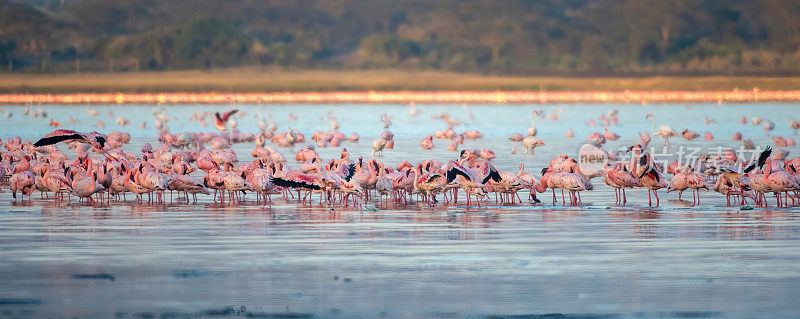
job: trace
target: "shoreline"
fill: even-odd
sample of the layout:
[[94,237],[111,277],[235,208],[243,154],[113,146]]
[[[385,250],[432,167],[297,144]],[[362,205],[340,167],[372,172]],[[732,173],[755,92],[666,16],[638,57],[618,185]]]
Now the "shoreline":
[[755,89],[744,91],[740,90],[724,91],[568,91],[554,92],[532,91],[366,91],[258,93],[85,93],[63,94],[0,94],[0,104],[18,105],[33,104],[222,104],[226,103],[249,104],[282,103],[417,103],[425,104],[480,103],[622,103],[716,103],[737,102],[741,103],[764,102],[800,102],[800,90],[773,90],[763,91]]

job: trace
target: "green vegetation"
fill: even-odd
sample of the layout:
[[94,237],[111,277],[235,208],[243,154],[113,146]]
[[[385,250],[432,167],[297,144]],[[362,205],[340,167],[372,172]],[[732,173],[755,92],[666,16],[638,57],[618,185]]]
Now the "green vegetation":
[[553,0],[530,1],[452,0],[334,0],[284,1],[232,0],[0,0],[0,68],[3,72],[54,73],[138,71],[166,71],[254,66],[299,69],[376,69],[435,70],[490,74],[582,76],[679,75],[800,75],[800,2],[793,0]]
[[545,77],[499,76],[457,73],[441,71],[369,70],[277,70],[270,68],[230,68],[210,71],[167,71],[145,72],[60,74],[17,74],[0,76],[0,93],[142,92],[243,92],[370,91],[410,90],[419,91],[442,90],[471,90],[482,91],[505,90],[579,91],[594,90],[603,91],[646,90],[751,90],[755,88],[762,90],[800,90],[800,77],[570,77]]

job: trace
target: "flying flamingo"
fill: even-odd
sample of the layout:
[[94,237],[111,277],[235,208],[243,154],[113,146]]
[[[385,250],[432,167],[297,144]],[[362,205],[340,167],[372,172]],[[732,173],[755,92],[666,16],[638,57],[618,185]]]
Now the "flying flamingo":
[[106,138],[97,132],[85,133],[70,130],[58,129],[46,135],[33,144],[33,146],[38,147],[52,145],[62,142],[76,141],[89,144],[91,146],[101,154],[116,161],[118,159],[107,153],[104,149],[106,142]]
[[216,124],[215,128],[221,132],[225,131],[227,129],[226,124],[231,118],[231,116],[237,113],[239,111],[236,109],[227,112],[221,115],[219,112],[215,112]]

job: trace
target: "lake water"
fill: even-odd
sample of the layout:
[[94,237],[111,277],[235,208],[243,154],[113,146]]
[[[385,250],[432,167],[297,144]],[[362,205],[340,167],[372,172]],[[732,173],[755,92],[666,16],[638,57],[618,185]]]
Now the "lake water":
[[[627,207],[615,207],[613,190],[594,178],[595,191],[585,193],[580,207],[552,206],[551,193],[539,194],[544,203],[501,206],[492,201],[480,208],[438,206],[432,209],[422,204],[380,207],[375,211],[351,208],[299,205],[296,200],[279,198],[267,208],[249,201],[237,206],[217,204],[202,196],[198,204],[149,205],[126,202],[92,206],[73,202],[59,205],[35,192],[32,202],[14,202],[6,185],[0,193],[0,317],[161,318],[207,317],[304,318],[477,318],[499,316],[621,318],[789,318],[800,313],[800,208],[742,210],[725,206],[724,195],[702,192],[702,204],[696,207],[672,193],[661,193],[661,207],[647,208],[646,189],[629,190]],[[624,137],[607,145],[610,150],[633,144],[639,131],[650,129],[652,122],[643,118],[648,113],[657,114],[658,124],[714,134],[715,141],[671,139],[670,160],[679,149],[741,146],[729,137],[738,130],[761,146],[774,145],[761,126],[739,124],[742,115],[775,121],[773,136],[793,136],[787,122],[800,114],[796,104],[679,105],[418,105],[419,116],[409,116],[409,105],[356,105],[301,105],[237,106],[247,114],[237,120],[242,131],[256,132],[255,114],[271,115],[281,131],[290,126],[310,137],[314,130],[327,130],[329,112],[338,118],[343,133],[357,132],[363,137],[359,144],[343,143],[353,155],[369,156],[371,142],[382,130],[379,114],[392,114],[397,147],[377,159],[393,166],[406,158],[412,163],[431,158],[451,161],[457,154],[445,150],[447,142],[437,139],[434,151],[422,151],[418,139],[446,126],[430,117],[445,111],[466,123],[455,131],[477,129],[487,137],[466,143],[464,147],[494,149],[498,169],[513,171],[523,162],[528,172],[538,173],[557,153],[575,155],[588,134],[602,131],[598,117],[611,109],[619,110],[619,125],[609,128]],[[31,141],[49,132],[50,117],[70,128],[105,132],[123,129],[114,122],[119,115],[129,119],[133,142],[124,149],[135,152],[143,143],[156,141],[151,106],[31,106],[32,111],[46,110],[48,118],[23,116],[24,106],[3,106],[0,138],[18,136]],[[195,112],[230,109],[231,105],[164,105],[172,132],[214,130],[187,119]],[[514,144],[505,138],[530,126],[532,109],[544,111],[546,117],[536,122],[540,137],[547,143],[532,155],[510,154]],[[241,160],[248,159],[252,143],[233,145]],[[340,148],[317,148],[324,159],[338,154]],[[574,140],[563,137],[569,127],[576,133]],[[295,152],[285,149],[282,153],[289,159]],[[89,109],[98,110],[100,116],[89,116]],[[703,125],[704,116],[717,122]],[[599,126],[585,125],[593,117]],[[800,156],[794,146],[789,157]],[[664,145],[656,137],[650,145]],[[69,125],[69,115],[80,122]],[[102,120],[106,128],[93,127]],[[299,119],[287,120],[290,112]]]

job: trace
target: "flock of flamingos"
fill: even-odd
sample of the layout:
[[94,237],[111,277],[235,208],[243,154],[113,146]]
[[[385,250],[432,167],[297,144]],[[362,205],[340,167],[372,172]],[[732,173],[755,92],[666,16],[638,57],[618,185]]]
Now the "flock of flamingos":
[[[667,146],[671,137],[692,140],[702,135],[688,130],[677,133],[666,125],[656,126],[654,114],[651,132],[639,132],[639,141],[624,150],[631,160],[617,161],[619,153],[602,150],[602,144],[620,137],[607,128],[617,124],[617,112],[610,112],[601,117],[604,132],[591,134],[587,139],[588,151],[604,159],[597,170],[588,170],[582,164],[583,150],[575,157],[565,154],[558,155],[545,167],[527,173],[522,163],[517,171],[500,171],[492,164],[495,154],[491,149],[460,148],[465,139],[479,139],[483,135],[479,131],[455,132],[460,121],[445,113],[432,118],[444,122],[448,128],[425,137],[419,142],[422,149],[434,149],[434,139],[449,139],[448,150],[454,151],[453,160],[444,162],[435,159],[391,164],[349,153],[345,147],[336,158],[322,159],[315,147],[340,147],[342,142],[358,143],[359,134],[347,136],[339,131],[336,116],[329,115],[331,130],[314,132],[310,142],[298,130],[279,131],[273,120],[257,116],[260,133],[243,133],[236,129],[236,117],[244,114],[235,109],[222,114],[208,112],[194,114],[190,119],[206,127],[211,120],[220,133],[170,132],[165,123],[169,119],[158,109],[154,114],[158,131],[158,148],[146,143],[138,154],[125,152],[122,147],[130,141],[130,134],[122,132],[98,133],[58,129],[35,141],[23,141],[19,136],[0,140],[5,150],[1,152],[0,175],[9,187],[15,202],[38,191],[44,197],[52,197],[58,203],[70,201],[72,196],[89,203],[129,200],[164,203],[166,192],[178,192],[178,201],[197,201],[197,194],[212,196],[214,201],[232,204],[246,203],[246,195],[254,193],[256,204],[271,205],[273,195],[296,200],[305,205],[326,204],[332,207],[375,203],[379,205],[404,205],[418,201],[430,205],[459,205],[459,195],[465,205],[541,203],[536,194],[551,195],[553,204],[580,205],[582,192],[594,190],[593,183],[604,183],[615,189],[616,205],[626,205],[626,189],[648,189],[649,206],[660,205],[659,191],[677,192],[679,200],[684,191],[692,190],[693,204],[699,203],[701,191],[714,191],[726,196],[729,205],[748,205],[767,206],[771,194],[777,207],[800,205],[800,157],[789,159],[787,147],[796,145],[792,138],[774,137],[776,151],[767,146],[752,158],[741,158],[731,149],[721,154],[702,154],[693,162],[663,165],[654,160],[648,149],[652,135],[662,138]],[[372,157],[394,148],[394,136],[389,129],[393,118],[383,114],[384,132],[372,142]],[[528,153],[546,144],[538,138],[534,121],[525,134],[515,134],[508,138]],[[230,148],[232,143],[255,143],[251,160],[240,160]],[[775,127],[772,122],[756,118],[749,120],[743,117],[741,122],[762,125],[768,133]],[[74,150],[72,158],[58,148],[62,144]],[[800,130],[800,123],[792,119],[789,127]],[[294,157],[287,160],[280,150],[291,152]],[[124,125],[130,122],[121,116],[116,122]],[[51,119],[50,125],[57,128],[63,124]],[[544,115],[534,110],[533,119]],[[26,109],[25,115],[40,116]],[[528,192],[524,201],[518,192]],[[411,108],[411,115],[416,117],[417,108]],[[705,139],[714,139],[710,133],[705,133]],[[738,132],[732,139],[743,140]],[[566,137],[574,137],[569,129]]]

